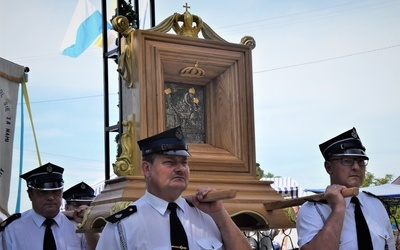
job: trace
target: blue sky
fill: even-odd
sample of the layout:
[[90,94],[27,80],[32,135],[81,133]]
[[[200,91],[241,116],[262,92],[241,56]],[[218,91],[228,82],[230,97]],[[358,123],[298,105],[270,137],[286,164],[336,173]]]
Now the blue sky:
[[[281,1],[256,0],[244,1],[183,0],[156,1],[156,23],[176,12],[184,13],[183,5],[187,2],[191,13],[199,16],[227,41],[238,44],[243,36],[248,35],[255,37],[257,45],[253,52],[253,73],[257,161],[265,172],[270,172],[276,175],[293,177],[303,188],[323,188],[330,182],[323,166],[323,159],[319,151],[318,145],[328,139],[355,126],[371,158],[367,170],[381,178],[386,174],[400,175],[400,97],[400,31],[400,1],[365,0],[361,1],[297,1],[293,0]],[[64,176],[66,189],[81,181],[93,183],[104,177],[103,120],[103,86],[101,49],[92,47],[77,58],[70,58],[59,54],[61,43],[76,6],[77,0],[46,1],[42,0],[0,0],[0,57],[30,68],[28,88],[42,163],[52,162],[65,168]],[[25,110],[24,161],[24,173],[38,166],[31,127]],[[18,123],[14,145],[13,180],[9,204],[10,213],[14,211],[18,177],[20,128]],[[117,123],[117,83],[116,64],[110,61],[110,93],[111,123]],[[31,207],[22,183],[22,212]],[[100,0],[90,0],[101,11]],[[112,162],[115,157],[116,145],[111,147]]]

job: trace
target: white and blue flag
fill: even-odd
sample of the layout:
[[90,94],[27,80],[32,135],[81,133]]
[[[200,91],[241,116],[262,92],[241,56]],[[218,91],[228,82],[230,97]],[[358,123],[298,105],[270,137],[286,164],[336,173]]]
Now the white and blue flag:
[[[79,56],[88,48],[93,44],[98,37],[102,35],[102,14],[87,0],[79,0],[66,34],[63,41],[61,48],[61,54],[75,58]],[[111,25],[107,21],[107,30],[112,29]]]

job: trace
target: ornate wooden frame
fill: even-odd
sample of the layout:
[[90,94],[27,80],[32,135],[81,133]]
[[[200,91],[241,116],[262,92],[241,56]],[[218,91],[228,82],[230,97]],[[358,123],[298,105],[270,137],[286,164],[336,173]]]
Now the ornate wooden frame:
[[[138,118],[135,123],[141,139],[165,130],[165,116],[164,81],[178,83],[204,86],[205,91],[206,123],[206,144],[189,144],[191,156],[190,163],[192,175],[201,177],[220,176],[227,178],[245,178],[254,179],[256,175],[254,124],[251,46],[179,36],[152,31],[136,30],[129,34],[131,54],[133,76],[131,88],[124,88],[123,94],[124,102],[124,118],[132,114]],[[180,71],[184,68],[196,64],[204,70],[203,77],[187,77],[181,76]],[[230,173],[235,173],[231,177]]]
[[[269,185],[273,182],[259,180],[259,169],[255,161],[255,147],[251,51],[255,45],[254,39],[247,37],[242,38],[242,44],[232,44],[224,41],[204,23],[201,29],[204,37],[212,40],[161,33],[169,31],[171,27],[178,30],[176,22],[181,16],[174,14],[152,30],[144,31],[130,28],[126,18],[120,16],[113,19],[113,26],[124,36],[122,53],[118,63],[118,70],[125,82],[125,86],[122,90],[123,105],[122,110],[125,130],[120,139],[122,153],[113,165],[114,172],[120,177],[106,181],[105,189],[94,200],[87,220],[80,226],[82,232],[101,229],[105,222],[104,218],[126,206],[128,201],[134,201],[143,195],[145,188],[144,179],[140,169],[140,153],[136,141],[164,131],[166,127],[166,107],[167,97],[166,82],[192,85],[202,86],[206,121],[205,144],[189,143],[191,156],[189,160],[191,171],[190,184],[182,195],[191,195],[200,187],[209,186],[221,191],[234,188],[237,193],[236,199],[224,200],[224,206],[235,222],[243,230],[258,230],[272,228],[284,228],[293,227],[293,220],[281,209],[266,211],[265,203],[284,199]],[[186,21],[181,30],[190,29],[190,14],[185,11]],[[181,118],[173,107],[171,123],[175,126],[176,118]],[[189,94],[194,95],[193,90],[188,89],[188,94],[184,92],[179,95],[185,101],[195,99],[185,99]],[[200,21],[195,28],[199,29],[201,25]],[[190,119],[188,124],[197,123]],[[203,130],[200,137],[203,141]],[[177,102],[177,107],[183,102]]]

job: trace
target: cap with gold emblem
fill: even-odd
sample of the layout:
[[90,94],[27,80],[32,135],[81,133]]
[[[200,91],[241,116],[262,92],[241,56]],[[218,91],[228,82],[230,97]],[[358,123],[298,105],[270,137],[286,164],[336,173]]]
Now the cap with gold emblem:
[[320,150],[325,160],[328,160],[333,157],[351,156],[356,157],[361,157],[367,159],[369,159],[367,155],[365,154],[366,148],[363,146],[355,128],[353,128],[325,142],[319,145]]
[[142,152],[142,156],[144,156],[152,153],[161,154],[183,156],[190,156],[182,130],[180,126],[177,127],[144,139],[137,142]]
[[94,200],[95,196],[93,188],[92,188],[84,182],[82,182],[70,188],[63,193],[63,197],[67,202],[71,201],[82,202],[90,202]]
[[46,163],[48,164],[43,165],[24,174],[19,176],[25,180],[26,180],[28,188],[38,189],[43,190],[58,190],[63,188],[64,184],[63,177],[62,175],[64,170],[63,168],[51,163]]

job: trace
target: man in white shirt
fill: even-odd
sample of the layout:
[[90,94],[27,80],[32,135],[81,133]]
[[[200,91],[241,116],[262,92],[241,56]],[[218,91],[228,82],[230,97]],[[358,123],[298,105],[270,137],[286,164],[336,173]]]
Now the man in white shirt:
[[[19,176],[26,180],[28,189],[27,191],[32,204],[32,209],[22,213],[14,214],[1,224],[0,231],[0,249],[9,250],[34,249],[56,249],[60,250],[73,249],[87,249],[82,244],[81,240],[75,232],[77,227],[60,211],[64,183],[63,178],[63,168],[51,163],[48,163]],[[49,220],[49,226],[45,225]]]
[[[341,193],[341,189],[361,186],[365,178],[366,167],[369,159],[365,152],[366,150],[362,144],[355,127],[321,144],[320,145],[320,150],[325,160],[324,164],[326,171],[330,176],[330,184],[326,189],[324,197],[327,203],[317,202],[307,202],[301,206],[298,215],[296,224],[298,233],[298,241],[300,249],[305,250],[309,249],[340,250],[363,250],[384,249],[395,250],[393,234],[388,215],[381,201],[372,195],[362,192],[356,197],[352,197],[344,198]],[[357,206],[360,207],[368,227],[365,234],[360,237],[362,231],[356,227]],[[369,242],[368,246],[362,246],[360,245]]]
[[[96,249],[102,250],[115,249],[131,249],[144,250],[149,249],[153,250],[160,249],[217,249],[242,250],[251,249],[250,245],[244,235],[232,220],[223,206],[222,201],[208,202],[200,202],[213,189],[204,187],[199,189],[192,199],[190,203],[180,196],[187,187],[189,180],[189,172],[188,159],[190,155],[181,128],[177,127],[142,140],[138,142],[142,155],[141,169],[145,177],[146,187],[145,195],[121,212],[110,217],[101,235]],[[175,203],[177,217],[182,225],[184,232],[178,236],[182,241],[175,243],[175,232],[179,230],[171,225],[175,207],[171,203]]]

